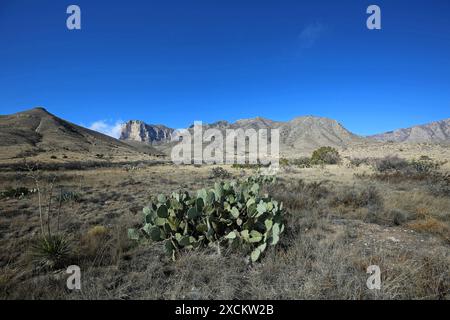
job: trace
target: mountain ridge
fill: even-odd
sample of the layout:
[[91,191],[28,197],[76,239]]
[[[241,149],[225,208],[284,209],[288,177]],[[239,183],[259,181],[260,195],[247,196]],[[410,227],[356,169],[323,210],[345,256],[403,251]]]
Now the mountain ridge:
[[110,155],[121,153],[137,154],[144,151],[149,154],[161,154],[150,146],[134,146],[127,143],[101,133],[75,124],[60,118],[52,114],[42,107],[39,107],[8,115],[0,115],[0,146],[2,149],[2,156],[6,155],[11,158],[15,158],[23,156],[34,156],[45,152],[58,153],[77,153],[81,155],[92,156],[103,154]]
[[368,136],[369,139],[381,142],[396,142],[419,143],[446,143],[450,142],[450,118],[435,121],[424,124],[412,126],[410,127],[397,129],[378,134]]
[[[288,121],[278,121],[260,117],[245,119],[240,119],[233,122],[229,122],[225,120],[221,120],[208,124],[203,124],[204,129],[215,128],[223,131],[224,135],[227,129],[253,129],[257,130],[262,129],[279,129],[280,133],[280,149],[283,151],[296,151],[309,152],[321,146],[344,147],[352,143],[363,142],[364,138],[352,133],[335,120],[328,118],[308,115],[304,116],[296,117]],[[145,142],[149,141],[150,144],[162,147],[170,145],[170,138],[167,134],[155,135],[161,128],[146,124],[141,120],[137,126],[134,121],[129,121],[124,125],[121,135],[121,140],[131,140]],[[165,130],[170,130],[172,134],[176,130],[164,126]],[[187,129],[192,130],[193,124]]]

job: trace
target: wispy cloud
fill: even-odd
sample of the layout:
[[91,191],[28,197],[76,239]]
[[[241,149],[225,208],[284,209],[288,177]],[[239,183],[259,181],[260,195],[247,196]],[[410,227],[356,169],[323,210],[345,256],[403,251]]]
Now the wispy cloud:
[[302,48],[311,48],[318,40],[323,34],[325,30],[326,29],[324,25],[320,23],[314,23],[306,26],[301,32],[299,36],[300,44]]
[[114,122],[106,120],[100,120],[93,122],[89,127],[89,129],[102,133],[115,138],[119,138],[121,133],[121,132],[124,122],[119,120]]

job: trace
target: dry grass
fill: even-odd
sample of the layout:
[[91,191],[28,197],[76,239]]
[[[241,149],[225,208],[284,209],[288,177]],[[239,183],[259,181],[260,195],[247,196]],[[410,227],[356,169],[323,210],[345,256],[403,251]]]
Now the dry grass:
[[[372,172],[364,164],[356,168],[344,165],[317,167],[303,169],[291,168],[282,172],[277,185],[267,188],[266,192],[283,202],[288,211],[286,230],[279,245],[269,249],[259,264],[247,264],[245,256],[223,250],[220,256],[212,249],[184,252],[176,262],[172,262],[159,243],[142,243],[137,245],[127,239],[126,228],[140,225],[142,217],[141,212],[152,193],[167,193],[180,188],[191,190],[212,185],[218,177],[211,177],[211,167],[180,166],[175,169],[170,165],[144,166],[132,170],[125,168],[107,168],[57,173],[57,185],[80,194],[79,201],[67,201],[61,216],[61,231],[70,235],[73,252],[69,262],[80,265],[82,272],[82,292],[65,290],[65,269],[50,272],[34,269],[28,258],[28,249],[39,230],[39,220],[37,216],[36,195],[32,194],[20,199],[12,198],[1,202],[0,231],[0,297],[6,299],[108,299],[112,298],[127,299],[450,299],[450,254],[449,247],[450,200],[430,193],[425,185],[418,181],[403,185],[378,180],[354,179],[354,173]],[[373,291],[366,288],[366,268],[373,264],[379,265],[382,272],[382,289]],[[10,186],[31,186],[24,176],[10,172],[2,174],[0,190],[5,190]],[[252,174],[253,170],[224,167],[233,177]]]

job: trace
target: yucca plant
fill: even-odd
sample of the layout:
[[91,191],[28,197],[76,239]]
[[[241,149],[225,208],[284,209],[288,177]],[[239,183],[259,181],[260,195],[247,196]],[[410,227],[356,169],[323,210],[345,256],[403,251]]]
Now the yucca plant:
[[34,261],[40,268],[49,269],[62,268],[70,255],[71,250],[70,243],[67,238],[60,235],[50,235],[52,236],[42,237],[38,238],[32,245],[32,256]]
[[[57,209],[55,215],[54,210],[53,195],[54,183],[57,177],[53,177],[43,188],[41,181],[41,177],[38,171],[28,165],[29,175],[34,181],[38,198],[38,206],[40,226],[40,236],[34,242],[31,247],[31,256],[38,267],[48,269],[53,269],[62,267],[70,255],[71,251],[70,243],[68,238],[60,233],[60,218],[62,210],[63,201],[64,202],[74,199],[72,196],[69,196],[61,190],[58,198],[57,196]],[[53,220],[56,216],[56,232],[52,230]],[[45,198],[46,194],[46,203],[44,204]]]

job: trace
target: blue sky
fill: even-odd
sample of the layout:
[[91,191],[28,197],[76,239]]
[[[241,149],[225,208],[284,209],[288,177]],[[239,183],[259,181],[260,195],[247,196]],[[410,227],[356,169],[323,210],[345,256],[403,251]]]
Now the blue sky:
[[[450,117],[450,0],[332,1],[268,1],[228,0],[100,1],[96,0],[52,1],[0,0],[0,114],[8,114],[43,105],[51,112],[67,120],[111,132],[117,122],[138,118],[149,123],[162,123],[175,128],[185,127],[195,120],[210,122],[222,119],[232,121],[242,118],[261,116],[277,120],[288,120],[300,115],[315,115],[334,118],[356,134],[371,134]],[[66,7],[71,4],[80,5],[82,12],[82,31],[69,31],[66,27]],[[371,4],[379,4],[382,14],[382,30],[367,30],[366,25],[366,8]]]

